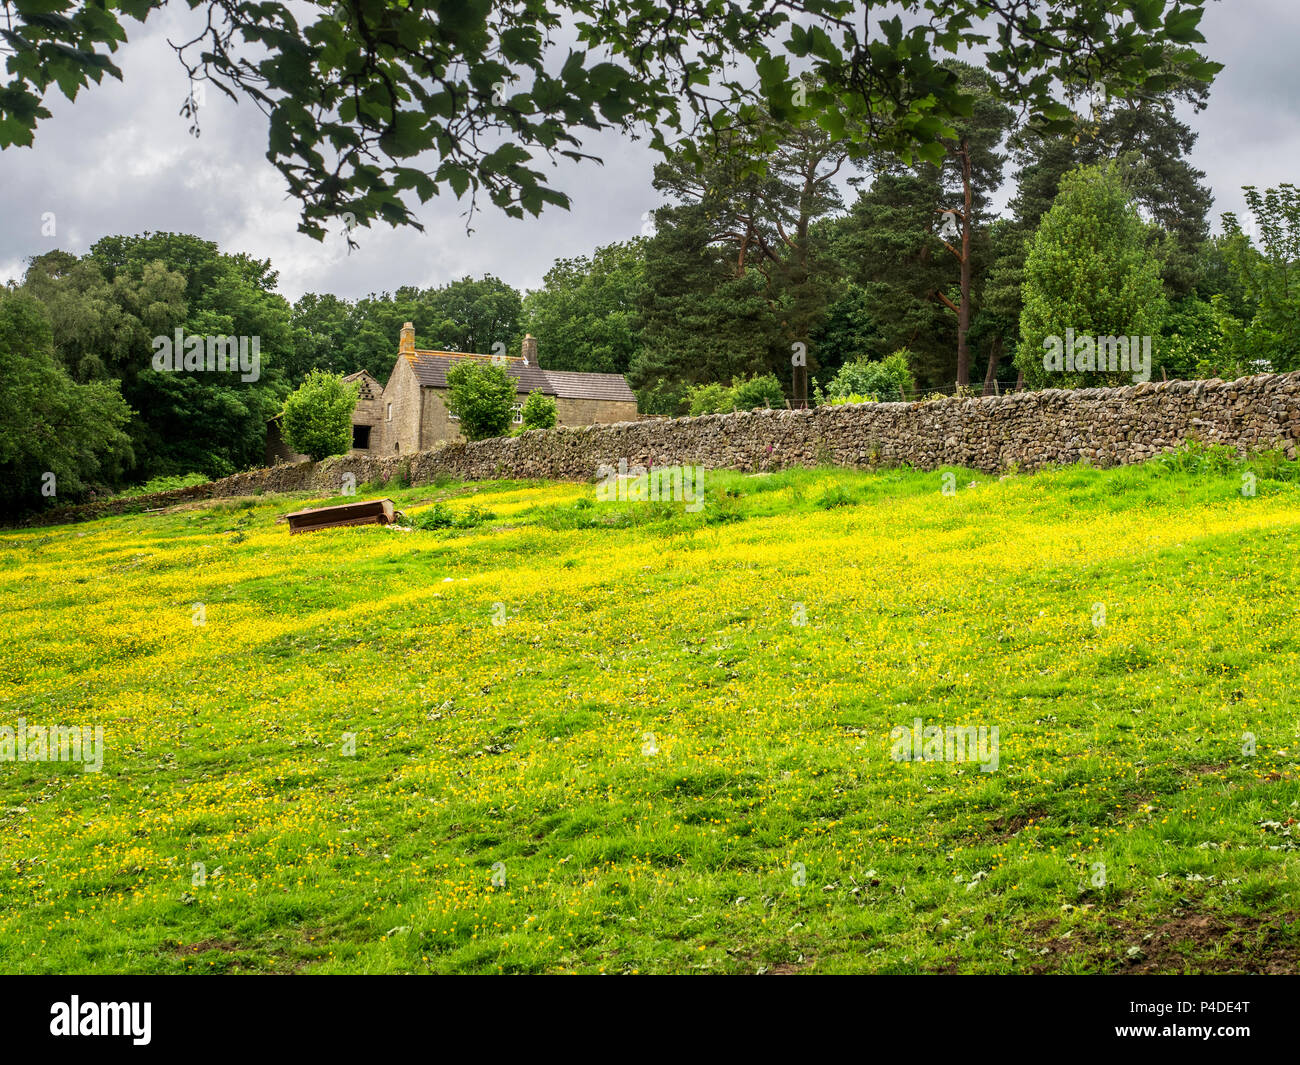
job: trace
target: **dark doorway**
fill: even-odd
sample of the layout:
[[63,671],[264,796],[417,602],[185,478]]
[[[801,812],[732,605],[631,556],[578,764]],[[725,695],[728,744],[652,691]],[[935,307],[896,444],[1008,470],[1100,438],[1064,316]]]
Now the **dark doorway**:
[[352,445],[354,449],[369,449],[370,445],[370,437],[371,427],[362,425],[353,425],[353,443]]

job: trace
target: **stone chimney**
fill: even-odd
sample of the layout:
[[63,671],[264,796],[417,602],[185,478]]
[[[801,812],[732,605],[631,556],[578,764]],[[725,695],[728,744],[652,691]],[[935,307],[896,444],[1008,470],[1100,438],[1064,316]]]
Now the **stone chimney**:
[[525,363],[534,366],[538,365],[537,348],[537,340],[531,334],[527,334],[523,340],[521,353]]
[[406,322],[400,332],[399,353],[413,353],[415,350],[415,331],[412,322]]

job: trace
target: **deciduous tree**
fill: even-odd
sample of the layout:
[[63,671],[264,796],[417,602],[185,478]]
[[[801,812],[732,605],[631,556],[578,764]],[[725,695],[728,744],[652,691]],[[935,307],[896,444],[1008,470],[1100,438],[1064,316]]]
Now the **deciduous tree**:
[[451,413],[458,417],[461,431],[468,441],[473,441],[506,435],[509,431],[512,419],[512,407],[515,402],[516,392],[514,383],[502,367],[475,360],[462,359],[457,361],[447,372],[447,390],[446,404]]
[[[187,0],[197,15],[194,38],[174,45],[191,78],[235,99],[249,101],[267,117],[268,157],[302,206],[301,230],[314,236],[379,220],[419,226],[410,200],[425,202],[442,191],[487,199],[516,217],[568,202],[537,167],[548,158],[586,159],[581,132],[646,124],[655,148],[706,130],[751,126],[761,114],[780,121],[811,119],[836,141],[940,164],[955,121],[970,114],[970,97],[944,60],[967,48],[983,50],[995,93],[1050,126],[1069,122],[1060,86],[1103,83],[1120,96],[1171,72],[1207,80],[1219,69],[1196,52],[1203,0],[1048,0],[1035,4],[969,0],[684,0],[407,0],[316,0],[303,6],[269,0]],[[45,98],[55,87],[69,98],[105,76],[123,77],[112,56],[127,37],[127,20],[146,21],[166,0],[124,0],[112,5],[64,0],[3,0],[8,79],[0,93],[0,147],[32,143],[37,124],[51,117]],[[191,93],[183,108],[194,129],[203,118],[198,93]],[[751,160],[760,168],[777,142],[774,130]],[[801,89],[794,69],[807,73],[813,87]]]
[[352,446],[352,417],[360,391],[356,382],[344,382],[340,376],[319,371],[312,371],[302,385],[286,398],[281,415],[285,441],[292,450],[306,455],[314,461],[346,453]]

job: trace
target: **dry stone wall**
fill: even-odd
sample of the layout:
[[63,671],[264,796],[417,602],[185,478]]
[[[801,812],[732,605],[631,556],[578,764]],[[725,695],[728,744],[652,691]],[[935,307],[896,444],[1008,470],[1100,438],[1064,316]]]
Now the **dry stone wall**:
[[[753,471],[829,462],[854,468],[904,463],[923,470],[953,465],[993,472],[1016,468],[1027,471],[1086,460],[1100,467],[1140,462],[1193,438],[1234,448],[1239,454],[1279,447],[1293,460],[1300,435],[1300,374],[1255,376],[1234,381],[1160,382],[1113,389],[1050,390],[976,399],[950,398],[928,402],[826,406],[808,410],[767,410],[661,421],[643,421],[529,432],[519,437],[448,445],[409,457],[410,480],[416,484],[443,473],[466,479],[501,477],[589,479],[602,464],[657,465],[685,464]],[[325,462],[314,476],[329,481],[345,470],[355,473],[360,483],[397,469],[397,462],[349,456]]]
[[590,480],[601,465],[664,466],[680,464],[753,471],[829,463],[850,467],[904,464],[927,470],[949,465],[994,472],[1015,468],[1026,471],[1086,460],[1100,467],[1140,462],[1192,439],[1231,446],[1240,454],[1279,447],[1293,460],[1300,437],[1300,374],[1254,376],[1233,381],[1160,382],[1109,389],[1049,390],[975,399],[949,398],[927,402],[826,406],[808,410],[772,410],[555,429],[472,443],[451,443],[413,454],[376,457],[358,454],[243,473],[206,485],[134,499],[47,512],[39,522],[75,520],[201,498],[295,491],[339,494],[345,473],[354,475],[359,486],[401,476],[417,486],[445,474],[459,479],[516,478]]

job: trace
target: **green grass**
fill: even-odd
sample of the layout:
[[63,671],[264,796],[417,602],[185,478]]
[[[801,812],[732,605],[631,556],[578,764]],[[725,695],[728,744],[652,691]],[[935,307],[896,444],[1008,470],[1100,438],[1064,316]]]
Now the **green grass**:
[[[674,503],[596,503],[593,485],[502,482],[361,488],[356,499],[389,494],[417,527],[329,530],[291,538],[276,518],[315,500],[300,496],[227,501],[0,535],[0,723],[103,725],[106,751],[100,774],[66,763],[0,763],[0,970],[14,972],[980,972],[1297,971],[1300,945],[1297,809],[1300,493],[1288,464],[1256,460],[1257,494],[1245,497],[1240,465],[1195,449],[1165,461],[1103,472],[1080,467],[1001,479],[968,472],[802,470],[755,476],[709,471],[699,514]],[[924,724],[999,728],[998,771],[970,762],[892,760],[891,729]],[[956,473],[956,494],[941,493],[942,472]]]

